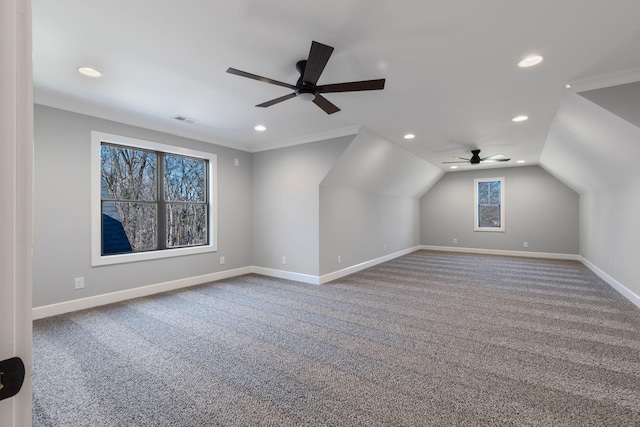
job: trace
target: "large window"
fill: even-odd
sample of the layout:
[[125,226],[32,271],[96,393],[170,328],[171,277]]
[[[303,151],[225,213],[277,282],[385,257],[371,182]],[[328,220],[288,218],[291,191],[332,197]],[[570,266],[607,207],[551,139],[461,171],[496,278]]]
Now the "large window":
[[497,231],[501,232],[505,231],[504,177],[494,178],[475,179],[474,184],[474,200],[475,198],[474,227],[474,231]]
[[216,250],[215,233],[215,155],[151,142],[93,132],[92,137],[93,150],[92,155],[93,191],[92,252],[94,265],[108,264],[211,251]]

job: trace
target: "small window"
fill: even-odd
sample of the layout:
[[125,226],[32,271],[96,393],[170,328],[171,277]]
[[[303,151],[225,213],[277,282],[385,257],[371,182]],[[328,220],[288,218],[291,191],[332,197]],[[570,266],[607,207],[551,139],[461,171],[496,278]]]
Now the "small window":
[[492,231],[505,232],[504,177],[498,178],[474,179],[474,197],[475,201],[474,218],[474,231]]
[[93,265],[100,265],[206,252],[216,250],[215,233],[215,187],[214,183],[216,156],[212,154],[123,137],[92,132],[93,189],[92,250]]

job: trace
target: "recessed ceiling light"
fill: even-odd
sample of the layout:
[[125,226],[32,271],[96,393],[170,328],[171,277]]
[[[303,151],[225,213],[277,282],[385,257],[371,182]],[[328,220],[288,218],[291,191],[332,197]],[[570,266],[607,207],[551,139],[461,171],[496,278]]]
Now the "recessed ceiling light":
[[565,87],[565,88],[570,89],[571,87],[571,85],[570,84],[566,84]]
[[525,163],[525,160],[517,160],[518,161],[516,163],[520,164]]
[[520,115],[515,117],[511,120],[514,122],[520,122],[528,120],[528,116],[524,115]]
[[253,128],[257,131],[261,132],[266,130],[266,127],[262,125],[257,125]]
[[538,64],[543,61],[543,57],[539,55],[530,55],[523,59],[518,63],[518,67],[524,68],[525,67],[530,67]]
[[414,139],[416,135],[409,133],[405,135],[404,134],[404,139],[411,140],[409,139]]
[[456,169],[459,167],[454,165],[449,167],[451,168],[449,169]]
[[86,76],[91,77],[97,78],[102,76],[101,72],[93,68],[84,66],[82,66],[77,68],[78,72]]

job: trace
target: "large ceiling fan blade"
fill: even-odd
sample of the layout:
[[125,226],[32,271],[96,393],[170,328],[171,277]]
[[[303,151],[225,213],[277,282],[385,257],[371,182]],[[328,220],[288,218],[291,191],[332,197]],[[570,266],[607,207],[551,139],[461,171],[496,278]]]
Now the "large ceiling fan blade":
[[385,79],[377,79],[373,80],[369,80],[352,82],[333,84],[318,86],[317,90],[321,93],[328,93],[345,92],[358,91],[379,90],[384,89],[385,83]]
[[296,97],[296,93],[292,93],[266,102],[256,105],[256,107],[268,107],[273,105],[287,100]]
[[337,112],[341,109],[339,108],[322,96],[318,94],[314,98],[313,102],[322,109],[328,114],[332,114]]
[[462,161],[453,161],[441,162],[444,164],[461,163],[468,163],[469,161],[470,160],[466,160]]
[[313,41],[311,47],[305,68],[302,81],[306,84],[315,86],[326,65],[334,49],[335,48]]
[[272,84],[289,88],[294,90],[297,88],[293,85],[275,80],[250,73],[232,68],[229,68],[225,71],[228,73],[256,80]]

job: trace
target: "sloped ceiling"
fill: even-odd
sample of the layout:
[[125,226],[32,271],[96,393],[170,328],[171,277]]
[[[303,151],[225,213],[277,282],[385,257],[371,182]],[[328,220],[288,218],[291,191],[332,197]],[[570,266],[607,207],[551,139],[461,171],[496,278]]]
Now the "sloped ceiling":
[[363,128],[355,138],[323,180],[321,185],[342,187],[389,196],[402,197],[421,197],[444,173],[441,169],[382,137],[371,130]]
[[[565,90],[560,100],[557,112],[540,158],[540,165],[549,172],[579,193],[583,193],[603,187],[628,181],[640,175],[640,128],[623,119],[610,111],[571,91]],[[638,105],[637,98],[634,106]]]
[[[34,94],[37,103],[254,152],[275,147],[345,135],[355,126],[366,127],[445,171],[450,167],[442,163],[478,147],[485,155],[501,153],[530,165],[538,162],[565,84],[588,83],[590,89],[613,85],[599,83],[603,76],[625,79],[615,84],[640,81],[640,0],[591,1],[579,0],[544,1],[336,0],[305,2],[298,0],[240,0],[226,1],[112,0],[104,2],[80,0],[33,0],[33,38]],[[329,116],[313,104],[294,99],[261,109],[254,105],[291,93],[289,89],[225,73],[229,66],[291,84],[299,78],[294,63],[307,57],[312,39],[336,48],[319,80],[320,84],[387,78],[384,91],[327,94],[327,98],[343,110]],[[515,66],[521,58],[534,52],[545,57],[539,66],[523,69]],[[80,75],[75,68],[92,65],[104,73],[98,80]],[[514,124],[510,119],[519,114],[529,115],[529,121]],[[195,119],[192,123],[172,119],[176,114]],[[253,131],[258,123],[267,126],[266,132]],[[402,138],[409,131],[417,136],[410,141]],[[459,171],[473,166],[462,164]]]
[[640,127],[640,82],[634,82],[610,87],[580,92],[578,93],[583,97],[613,113],[625,120],[639,127]]

